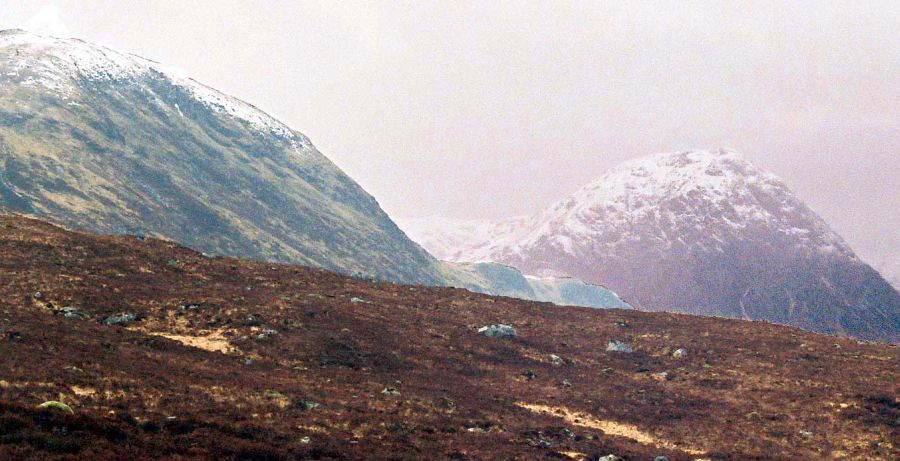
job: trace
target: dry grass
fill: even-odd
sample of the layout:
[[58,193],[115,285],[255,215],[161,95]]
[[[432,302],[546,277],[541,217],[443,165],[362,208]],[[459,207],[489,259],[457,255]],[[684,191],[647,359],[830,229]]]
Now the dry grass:
[[[571,308],[478,295],[462,290],[372,283],[312,269],[222,258],[209,258],[169,243],[73,233],[30,219],[0,216],[0,459],[248,459],[402,459],[593,459],[613,452],[629,461],[663,456],[677,460],[898,459],[900,356],[896,347],[818,335],[770,324],[659,313]],[[520,337],[506,340],[481,337],[475,329],[495,322],[515,325]],[[33,410],[37,403],[57,399],[74,407],[75,415],[49,415]],[[141,318],[127,327],[102,325],[102,318],[126,310]],[[633,354],[606,353],[609,339],[623,340],[636,348]],[[54,316],[48,304],[78,308],[86,318]],[[684,360],[670,357],[676,347],[689,350]],[[561,355],[565,363],[551,364],[549,354]],[[382,395],[384,388],[396,388],[400,395]],[[362,297],[372,304],[350,303],[352,297]]]

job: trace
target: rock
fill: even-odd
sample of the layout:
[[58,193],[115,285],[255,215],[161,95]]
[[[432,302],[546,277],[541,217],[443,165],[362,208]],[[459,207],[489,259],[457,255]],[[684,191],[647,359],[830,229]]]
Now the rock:
[[617,340],[610,340],[606,349],[607,352],[609,352],[633,353],[633,349],[625,343]]
[[667,457],[663,456],[658,456],[654,458],[654,461],[669,461]]
[[564,362],[560,356],[553,354],[549,354],[549,358],[552,364],[556,366],[560,365]]
[[181,305],[181,310],[184,311],[195,311],[200,309],[201,308],[201,304],[193,303],[187,303],[189,304],[185,304]]
[[352,297],[350,301],[352,302],[350,303],[361,304],[372,304],[372,302],[358,297]]
[[801,430],[799,433],[799,435],[805,438],[810,438],[814,436],[813,432],[805,430]]
[[138,320],[138,316],[135,314],[127,312],[117,314],[106,317],[101,322],[106,325],[126,325],[133,322]]
[[305,444],[307,444],[311,443],[311,438],[307,436],[305,436],[300,439],[300,443]]
[[75,319],[83,319],[87,318],[87,315],[76,308],[68,306],[59,309],[55,309],[52,311],[54,315],[61,315],[66,318]]
[[396,389],[392,387],[387,387],[382,391],[380,392],[384,395],[389,396],[399,396],[400,392]]
[[562,386],[565,387],[571,387],[572,385],[571,381],[567,379],[564,379],[562,382]]
[[658,381],[666,381],[670,379],[670,375],[668,371],[664,371],[662,372],[650,374],[652,378]]
[[321,405],[317,403],[306,399],[296,399],[292,401],[292,407],[305,411],[314,410]]
[[550,442],[545,440],[541,440],[537,443],[537,447],[540,448],[550,448],[554,445]]
[[75,414],[71,407],[63,403],[56,401],[48,401],[38,405],[38,409],[50,409],[62,411],[71,414]]
[[613,372],[614,370],[613,368],[609,367],[604,367],[601,371],[606,374],[609,374]]
[[534,380],[537,376],[533,371],[529,370],[521,374],[529,380]]
[[261,321],[258,317],[252,314],[249,314],[246,319],[245,324],[247,326],[260,326],[262,322]]
[[276,330],[269,328],[264,328],[254,337],[258,340],[265,340],[269,338],[278,334],[280,333]]
[[36,291],[33,295],[34,298],[37,299],[42,299],[43,296],[41,291]]
[[676,349],[672,354],[673,359],[674,358],[679,359],[683,358],[687,356],[687,352],[686,349],[680,348]]
[[611,454],[608,455],[600,457],[597,461],[624,461],[624,459],[618,456]]
[[517,337],[516,329],[511,326],[503,324],[493,324],[495,325],[484,326],[478,329],[478,333],[487,337],[502,338],[506,337],[513,338]]

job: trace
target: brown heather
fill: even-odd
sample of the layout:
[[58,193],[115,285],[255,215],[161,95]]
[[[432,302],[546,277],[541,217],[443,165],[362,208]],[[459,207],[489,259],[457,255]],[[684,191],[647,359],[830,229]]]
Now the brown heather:
[[[889,460],[900,458],[900,353],[895,346],[863,343],[770,324],[672,314],[565,307],[478,295],[459,289],[418,287],[368,282],[314,269],[224,258],[211,258],[164,241],[73,233],[36,220],[8,215],[0,217],[0,460],[35,459],[180,459],[280,460],[285,459],[485,460],[590,459],[612,453],[629,460],[671,459],[752,460],[844,459]],[[475,333],[478,327],[498,322],[516,327],[518,338],[486,338]],[[125,326],[103,325],[102,319],[121,312],[136,313],[140,319]],[[75,409],[73,415],[34,408],[45,400],[59,400]],[[615,338],[635,348],[633,354],[605,352],[606,343]],[[53,314],[63,306],[79,310],[83,319]],[[688,350],[684,359],[671,357],[677,347]],[[395,388],[399,395],[382,394],[385,388]]]

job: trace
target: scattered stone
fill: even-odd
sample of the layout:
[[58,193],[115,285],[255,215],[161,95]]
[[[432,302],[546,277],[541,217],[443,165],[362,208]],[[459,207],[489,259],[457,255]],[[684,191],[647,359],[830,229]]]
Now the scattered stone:
[[537,447],[543,449],[550,448],[554,445],[550,442],[545,440],[541,440],[537,443]]
[[305,411],[313,410],[321,406],[320,404],[306,399],[297,399],[293,400],[292,405],[295,408]]
[[350,301],[355,304],[372,304],[372,302],[359,297],[352,297]]
[[609,374],[613,372],[614,370],[613,368],[609,367],[604,367],[601,371],[606,374]]
[[600,457],[597,461],[624,461],[624,459],[618,456],[611,454],[608,455]]
[[106,325],[126,325],[133,322],[138,320],[138,315],[128,312],[124,312],[106,317],[101,322]]
[[399,396],[400,392],[395,388],[391,387],[387,387],[382,391],[381,392],[382,394],[388,396]]
[[533,371],[529,370],[521,374],[529,380],[533,380],[536,379],[537,376]]
[[565,387],[571,387],[572,385],[571,381],[567,379],[564,379],[562,382],[562,386]]
[[678,359],[684,358],[688,355],[686,349],[680,348],[678,349],[677,349],[672,353],[672,357]]
[[7,334],[7,338],[10,340],[19,340],[23,337],[19,331],[8,331]]
[[615,322],[616,325],[621,328],[629,328],[630,326],[627,321],[621,320],[623,321],[619,321]]
[[805,430],[802,430],[799,432],[800,436],[801,436],[805,438],[810,438],[814,436],[813,432]]
[[305,444],[307,444],[311,443],[311,438],[307,436],[305,436],[300,439],[300,443]]
[[42,299],[43,296],[41,291],[36,291],[33,295],[34,298],[37,299]]
[[181,310],[184,311],[193,311],[200,310],[201,306],[201,304],[193,303],[188,303],[190,304],[185,304],[181,305]]
[[562,358],[559,356],[554,354],[550,354],[549,357],[551,362],[554,366],[558,366],[562,364],[563,362]]
[[179,262],[177,259],[170,259],[167,261],[167,265],[170,266],[178,266]]
[[254,337],[258,340],[265,340],[269,338],[278,334],[280,333],[276,330],[269,328],[264,328]]
[[261,320],[253,314],[249,314],[246,319],[245,324],[247,326],[260,326],[261,324]]
[[633,349],[625,343],[617,340],[610,340],[606,349],[607,352],[609,352],[633,353]]
[[446,408],[454,408],[456,404],[454,400],[446,396],[441,398],[441,405]]
[[667,457],[663,456],[658,456],[654,458],[654,461],[669,461]]
[[52,311],[54,315],[60,315],[66,318],[73,319],[84,319],[88,317],[85,313],[74,307],[67,306],[59,309],[53,309]]
[[38,409],[49,409],[62,411],[71,414],[75,414],[71,407],[63,403],[56,401],[48,401],[38,405]]
[[511,326],[503,324],[493,324],[495,325],[484,326],[478,329],[478,333],[487,337],[501,338],[508,337],[513,338],[517,337],[516,329]]
[[664,371],[662,372],[650,374],[652,378],[658,381],[666,381],[670,379],[670,375],[668,371]]

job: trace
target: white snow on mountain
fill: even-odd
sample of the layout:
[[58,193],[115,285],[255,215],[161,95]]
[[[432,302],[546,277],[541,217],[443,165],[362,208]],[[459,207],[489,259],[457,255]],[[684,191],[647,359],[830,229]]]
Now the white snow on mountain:
[[186,90],[197,100],[215,111],[225,113],[237,119],[245,121],[259,130],[273,133],[300,148],[308,148],[311,142],[303,135],[295,132],[279,121],[247,103],[199,83],[187,76],[183,72],[135,55],[127,54],[77,39],[57,38],[39,35],[20,30],[8,30],[0,32],[0,55],[5,56],[5,61],[0,61],[8,70],[5,76],[20,78],[23,85],[40,85],[51,90],[64,100],[72,97],[80,79],[92,82],[115,80],[124,83],[135,82],[141,79],[163,78]]
[[[614,254],[616,248],[640,241],[656,242],[657,246],[698,245],[704,248],[721,250],[723,243],[740,236],[745,229],[763,227],[793,238],[797,244],[824,253],[837,252],[855,258],[846,243],[791,193],[785,184],[776,177],[753,166],[733,150],[719,149],[714,151],[700,150],[659,154],[626,162],[576,192],[571,196],[532,216],[496,222],[454,220],[437,218],[400,221],[411,237],[440,258],[457,262],[494,261],[509,263],[541,246],[570,256]],[[559,267],[544,267],[540,274],[564,275]]]

